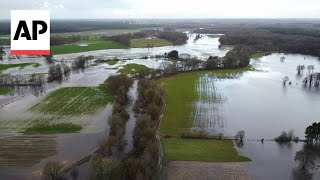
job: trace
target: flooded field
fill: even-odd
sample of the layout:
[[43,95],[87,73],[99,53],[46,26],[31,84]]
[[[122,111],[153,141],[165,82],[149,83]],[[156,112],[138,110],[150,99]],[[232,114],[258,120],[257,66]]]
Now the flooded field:
[[[83,55],[93,55],[95,59],[101,58],[106,59],[117,58],[121,59],[128,58],[132,60],[121,60],[114,64],[101,63],[96,66],[91,66],[83,71],[73,73],[61,83],[54,83],[46,84],[41,87],[15,87],[13,91],[9,94],[0,96],[0,144],[4,144],[0,148],[0,176],[2,177],[18,179],[23,177],[27,179],[36,179],[41,178],[41,168],[49,161],[62,161],[65,165],[80,159],[95,150],[100,140],[108,134],[108,126],[106,121],[111,111],[111,106],[109,105],[104,108],[100,109],[101,105],[92,102],[90,107],[82,106],[81,102],[87,102],[86,97],[82,97],[80,102],[71,100],[75,98],[72,94],[77,95],[88,94],[89,91],[85,90],[81,92],[71,92],[79,87],[86,89],[98,86],[124,66],[131,63],[144,65],[149,68],[158,68],[167,60],[154,58],[140,59],[146,56],[150,56],[161,55],[175,49],[184,56],[188,56],[197,57],[204,60],[212,55],[223,56],[227,53],[228,48],[222,49],[218,48],[219,43],[217,38],[210,38],[206,36],[194,43],[195,34],[189,34],[189,40],[186,45],[161,47],[149,49],[145,48],[94,51],[81,53],[58,55],[54,57],[57,61],[63,60],[65,63],[70,65],[76,57]],[[33,123],[53,122],[57,123],[64,122],[69,122],[84,125],[85,128],[79,133],[47,135],[31,135],[19,134],[26,128],[32,126]],[[8,55],[9,47],[4,49],[7,53],[3,58],[2,64],[39,63],[37,67],[31,65],[23,68],[10,68],[2,71],[3,74],[20,75],[39,73],[47,74],[49,66],[42,57],[22,57],[10,59]],[[130,114],[130,119],[127,124],[125,138],[126,143],[122,152],[118,153],[119,157],[132,150],[132,132],[135,125],[135,116],[132,110],[135,101],[137,97],[137,82],[135,82],[129,93],[130,103],[128,107]],[[62,104],[56,103],[52,94],[61,91],[61,88],[72,90],[67,92],[72,96],[68,97],[63,97],[63,92],[58,98],[64,100]],[[87,162],[79,167],[80,173],[87,177],[89,172]],[[22,145],[29,148],[21,149]],[[76,110],[71,112],[70,107]],[[13,142],[9,146],[8,141]],[[89,113],[81,114],[90,110]],[[32,150],[37,147],[37,151]],[[14,151],[10,152],[11,149],[15,149]],[[20,154],[19,156],[12,154]]]
[[[228,136],[234,136],[238,130],[245,130],[247,140],[238,148],[241,153],[251,158],[253,162],[237,164],[245,177],[253,177],[259,179],[294,179],[297,164],[293,161],[296,152],[303,148],[303,143],[294,143],[285,146],[281,146],[274,142],[266,141],[262,144],[259,140],[263,138],[267,140],[272,139],[279,135],[281,131],[293,130],[295,135],[303,139],[305,128],[319,119],[320,89],[303,85],[302,81],[309,73],[307,69],[298,77],[296,69],[298,65],[314,65],[314,72],[320,71],[320,62],[318,58],[300,55],[275,53],[257,60],[252,60],[251,63],[255,70],[237,74],[219,75],[212,73],[202,73],[196,82],[197,100],[191,104],[194,110],[191,114],[194,119],[193,128],[206,130],[211,133],[217,134],[222,133]],[[96,87],[110,76],[116,74],[124,65],[132,63],[145,65],[150,68],[158,68],[167,60],[154,58],[140,59],[146,56],[162,55],[172,50],[178,50],[180,55],[195,57],[205,60],[210,56],[223,56],[228,52],[229,48],[218,49],[219,43],[218,38],[211,38],[205,35],[194,43],[195,34],[188,34],[189,39],[187,44],[180,46],[171,46],[152,48],[118,49],[93,51],[80,53],[57,55],[53,57],[59,61],[63,60],[69,64],[77,57],[83,55],[92,55],[96,58],[109,59],[117,58],[122,59],[129,58],[133,60],[121,60],[115,64],[104,63],[89,67],[82,72],[71,74],[69,78],[60,83],[47,84],[41,89],[37,91],[31,88],[18,88],[13,92],[7,95],[0,95],[0,144],[5,146],[0,146],[0,177],[20,178],[26,174],[32,179],[39,176],[41,169],[46,162],[52,160],[60,160],[65,163],[69,163],[79,159],[96,149],[100,139],[108,135],[108,126],[106,121],[112,109],[111,104],[107,105],[100,109],[93,105],[91,109],[98,109],[97,113],[83,116],[66,116],[58,121],[78,122],[86,124],[87,129],[79,133],[36,136],[20,134],[22,130],[36,120],[41,120],[38,111],[27,111],[35,105],[43,103],[47,106],[51,101],[43,101],[49,93],[64,87]],[[42,57],[25,57],[9,60],[5,57],[3,63],[40,62],[40,67],[28,66],[22,69],[16,68],[11,68],[1,72],[16,75],[35,73],[47,73],[49,66]],[[135,125],[135,114],[131,111],[136,98],[136,89],[137,81],[128,93],[131,101],[128,108],[130,115],[125,136],[127,143],[123,152],[128,152],[132,147],[132,131]],[[88,171],[88,162],[78,168],[84,170],[80,174]],[[291,84],[283,85],[283,80],[287,75]],[[39,153],[31,152],[32,148],[39,146]],[[313,179],[320,178],[319,171],[315,171]],[[20,150],[20,143],[27,147],[24,151]],[[264,170],[269,168],[273,173]],[[284,62],[279,60],[284,56]],[[21,151],[21,156],[16,155]],[[8,152],[13,148],[14,152]],[[9,145],[10,141],[15,142]],[[230,169],[226,165],[225,169]]]
[[[245,130],[247,141],[237,147],[241,153],[251,158],[252,162],[243,165],[254,178],[261,179],[299,179],[299,171],[297,171],[297,165],[294,160],[295,153],[303,148],[304,144],[303,142],[280,145],[273,141],[267,141],[262,144],[259,140],[263,138],[268,140],[279,136],[282,131],[286,131],[293,130],[295,136],[304,139],[305,128],[315,122],[319,121],[320,112],[318,109],[320,105],[320,89],[314,87],[304,86],[303,79],[310,74],[307,68],[301,75],[297,75],[296,69],[298,65],[314,65],[314,72],[320,71],[320,60],[315,57],[292,54],[281,54],[275,53],[257,60],[252,60],[251,64],[255,67],[256,71],[250,71],[240,74],[233,78],[220,77],[214,74],[203,74],[198,80],[196,89],[199,95],[198,99],[195,103],[195,117],[194,128],[203,128],[210,132],[215,134],[222,133],[228,136],[232,137],[240,130]],[[320,179],[320,174],[319,169],[314,171],[313,179]],[[287,75],[291,84],[283,85],[283,80]],[[279,61],[284,55],[285,61]]]

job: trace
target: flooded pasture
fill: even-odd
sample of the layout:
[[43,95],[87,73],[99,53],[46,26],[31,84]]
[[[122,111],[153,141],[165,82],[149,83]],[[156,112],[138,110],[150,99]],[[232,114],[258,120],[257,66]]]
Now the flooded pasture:
[[[194,128],[203,128],[214,134],[222,133],[232,138],[239,130],[245,130],[247,141],[238,146],[239,151],[243,154],[251,158],[252,162],[244,164],[248,172],[258,179],[293,179],[298,178],[297,164],[294,160],[295,153],[300,150],[305,146],[303,142],[280,145],[273,141],[266,141],[262,144],[259,139],[271,140],[280,135],[282,131],[288,131],[293,130],[295,136],[304,139],[305,128],[315,122],[319,121],[320,112],[318,109],[320,105],[320,89],[313,86],[304,86],[303,79],[309,75],[309,71],[306,68],[301,75],[297,75],[297,65],[314,65],[314,72],[320,71],[320,60],[316,57],[293,54],[283,54],[275,53],[257,60],[251,60],[251,64],[256,70],[243,73],[238,75],[234,78],[218,77],[212,73],[202,75],[198,81],[197,91],[199,95],[198,101],[195,102],[195,117]],[[315,170],[313,179],[320,179],[320,174],[319,170]],[[284,76],[288,76],[290,83],[283,84]],[[284,55],[285,61],[281,63],[280,59]]]
[[[231,78],[225,77],[218,77],[210,73],[204,74],[199,78],[197,87],[198,99],[194,104],[195,110],[193,116],[195,120],[193,127],[207,130],[212,133],[222,133],[228,136],[234,136],[238,130],[245,130],[247,141],[238,146],[239,151],[253,160],[248,163],[240,163],[242,168],[256,179],[294,179],[296,164],[293,159],[296,152],[303,148],[303,143],[293,143],[283,146],[271,141],[260,142],[254,140],[265,139],[272,139],[279,135],[281,131],[293,130],[295,135],[304,140],[304,129],[317,120],[320,114],[318,110],[320,103],[319,89],[302,85],[303,78],[308,75],[308,69],[304,70],[303,75],[297,76],[297,65],[314,65],[315,71],[320,71],[320,62],[318,58],[303,55],[274,53],[259,60],[252,60],[251,63],[257,71],[248,71]],[[93,51],[80,53],[57,55],[53,57],[58,61],[63,60],[70,64],[77,57],[82,55],[87,56],[91,55],[97,58],[110,59],[117,58],[122,59],[129,58],[133,60],[120,60],[116,65],[101,64],[89,67],[85,71],[71,74],[69,78],[61,83],[55,83],[47,84],[44,91],[37,96],[28,89],[17,90],[11,94],[0,97],[0,144],[4,144],[13,139],[17,142],[27,143],[28,148],[35,141],[43,143],[47,142],[45,148],[50,147],[51,151],[42,152],[38,155],[24,153],[29,159],[24,159],[19,156],[6,156],[6,149],[15,148],[15,144],[6,147],[0,146],[0,177],[20,178],[27,174],[32,178],[39,177],[41,168],[50,160],[60,160],[65,163],[69,163],[79,159],[95,150],[100,140],[108,134],[107,119],[111,111],[110,105],[93,117],[73,117],[78,120],[95,119],[88,125],[89,130],[80,133],[70,134],[61,134],[50,136],[43,136],[39,139],[27,140],[30,136],[17,133],[31,122],[27,118],[18,126],[13,126],[14,121],[9,122],[6,118],[17,119],[22,116],[31,117],[35,114],[26,111],[31,106],[41,101],[48,93],[63,87],[90,87],[99,85],[110,76],[115,74],[125,65],[131,63],[142,64],[150,68],[159,68],[162,62],[167,60],[154,58],[140,59],[143,57],[161,55],[176,49],[181,55],[195,57],[205,60],[210,56],[224,56],[230,48],[218,48],[219,44],[218,38],[211,38],[205,35],[194,43],[195,34],[188,34],[189,39],[187,44],[179,46],[171,46],[152,48],[117,49]],[[9,60],[5,57],[3,63],[36,62],[42,64],[38,67],[11,68],[1,72],[16,75],[35,73],[47,73],[49,66],[42,57],[25,57]],[[129,107],[130,119],[127,124],[125,138],[128,142],[123,152],[128,152],[132,147],[132,138],[131,134],[135,124],[134,114],[131,110],[136,99],[136,83],[129,93],[131,103]],[[86,175],[89,167],[88,162],[79,167],[80,173]],[[292,84],[283,85],[283,79],[287,75]],[[314,173],[314,179],[320,178],[319,171]],[[279,61],[282,56],[286,58],[284,62]],[[5,162],[10,162],[13,166],[8,166]],[[16,167],[17,163],[26,167]]]

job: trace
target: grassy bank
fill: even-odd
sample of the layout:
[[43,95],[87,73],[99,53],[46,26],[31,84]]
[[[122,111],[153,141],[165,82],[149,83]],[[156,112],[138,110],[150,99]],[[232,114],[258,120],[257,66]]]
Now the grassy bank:
[[19,67],[21,69],[22,69],[28,66],[32,66],[31,65],[36,68],[40,66],[40,64],[38,63],[22,63],[18,64],[0,64],[0,72],[6,70],[10,68],[14,68]]
[[62,115],[64,116],[69,115],[73,116],[90,115],[94,114],[102,108],[103,108],[109,103],[113,101],[113,97],[112,93],[107,90],[106,88],[102,87],[69,87],[65,88],[61,88],[51,93],[43,100],[39,103],[35,105],[28,110],[41,113],[61,116]]
[[114,65],[118,63],[120,61],[112,60],[111,61],[107,61],[104,63],[107,63],[109,65]]
[[42,124],[36,125],[32,127],[27,128],[24,132],[24,133],[29,134],[48,134],[65,133],[74,133],[78,132],[83,128],[79,125],[68,123],[61,123],[59,124],[50,124],[52,125]]
[[7,87],[0,87],[0,95],[5,95],[11,93],[13,90],[13,88]]
[[[127,48],[126,46],[116,42],[111,41],[95,40],[85,40],[70,44],[65,45],[51,46],[51,53],[54,54],[61,54],[74,53],[90,51],[108,49],[122,49]],[[88,46],[80,46],[80,44],[85,44]]]
[[153,47],[159,47],[172,45],[173,44],[169,41],[162,39],[150,39],[145,38],[141,39],[132,39],[130,42],[130,47],[135,48],[144,48],[148,47],[148,43],[151,48],[153,44]]
[[271,52],[258,52],[260,53],[255,53],[250,55],[250,58],[254,59],[258,59],[268,55],[271,55],[273,53]]
[[232,140],[216,140],[194,139],[167,138],[163,140],[165,156],[166,160],[171,161],[192,161],[215,162],[235,162],[250,161],[250,159],[246,157],[238,155],[238,153],[234,147]]
[[123,66],[123,68],[118,70],[118,73],[129,75],[133,75],[143,70],[143,71],[147,71],[150,69],[144,65],[136,64],[127,64]]

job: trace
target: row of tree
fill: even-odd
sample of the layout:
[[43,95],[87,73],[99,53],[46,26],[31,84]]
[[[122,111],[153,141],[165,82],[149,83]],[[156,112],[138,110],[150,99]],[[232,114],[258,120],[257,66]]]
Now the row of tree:
[[98,152],[92,157],[93,173],[94,179],[123,179],[124,176],[122,170],[124,169],[124,165],[122,161],[114,157],[112,149],[120,149],[123,143],[123,137],[125,133],[126,129],[126,123],[130,116],[126,110],[126,106],[128,101],[127,92],[131,86],[133,82],[133,80],[127,76],[123,75],[118,75],[116,76],[112,76],[107,79],[105,83],[106,86],[116,97],[114,102],[112,114],[109,118],[108,121],[110,127],[109,136],[103,140],[100,144],[100,148]]
[[70,36],[51,36],[50,39],[50,44],[51,46],[60,45],[68,44],[77,42],[81,40],[81,36],[79,35],[72,35]]
[[319,44],[320,46],[320,38],[312,37],[308,36],[294,35],[296,36],[290,35],[286,35],[273,33],[259,32],[261,31],[248,32],[245,31],[241,32],[229,32],[220,38],[219,40],[222,45],[244,45],[248,46],[255,52],[263,51],[267,52],[274,51],[289,53],[297,53],[316,56],[320,57]]
[[65,64],[54,64],[49,67],[48,76],[48,82],[58,81],[60,82],[62,81],[64,77],[68,77],[70,74],[70,70],[71,70],[69,66]]
[[187,35],[184,33],[179,32],[172,30],[147,30],[135,33],[123,34],[111,36],[103,36],[102,39],[107,40],[118,42],[127,46],[130,46],[130,41],[133,39],[138,39],[150,37],[156,37],[160,39],[164,39],[169,41],[173,43],[174,45],[178,45],[185,44],[188,39]]
[[2,57],[4,53],[3,47],[1,45],[0,48],[0,61],[4,60],[3,59],[3,57]]
[[40,85],[44,84],[45,80],[45,76],[42,74],[21,75],[1,74],[0,74],[0,85],[5,86],[11,86],[28,85]]
[[[162,97],[163,91],[159,89],[155,82],[150,80],[140,80],[138,87],[138,91],[139,97],[135,105],[135,111],[139,113],[133,135],[134,141],[134,148],[125,159],[120,160],[110,156],[111,148],[121,144],[121,133],[123,136],[124,126],[127,116],[122,114],[121,105],[123,108],[123,100],[126,98],[124,92],[129,88],[133,81],[125,75],[117,75],[109,78],[106,83],[108,88],[113,92],[117,94],[116,97],[113,113],[109,120],[110,128],[109,138],[102,144],[100,153],[93,157],[94,179],[151,179],[153,176],[157,168],[159,155],[159,147],[156,140],[156,132],[159,121],[159,117],[161,113],[161,109],[163,105]],[[122,96],[122,99],[117,97]]]

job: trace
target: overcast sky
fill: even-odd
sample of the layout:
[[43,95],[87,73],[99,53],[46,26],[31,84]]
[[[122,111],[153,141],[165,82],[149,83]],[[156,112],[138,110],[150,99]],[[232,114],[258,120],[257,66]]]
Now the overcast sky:
[[191,0],[105,0],[21,0],[0,0],[0,19],[10,19],[10,10],[37,9],[50,9],[51,19],[99,19],[122,18],[320,18],[320,0]]

